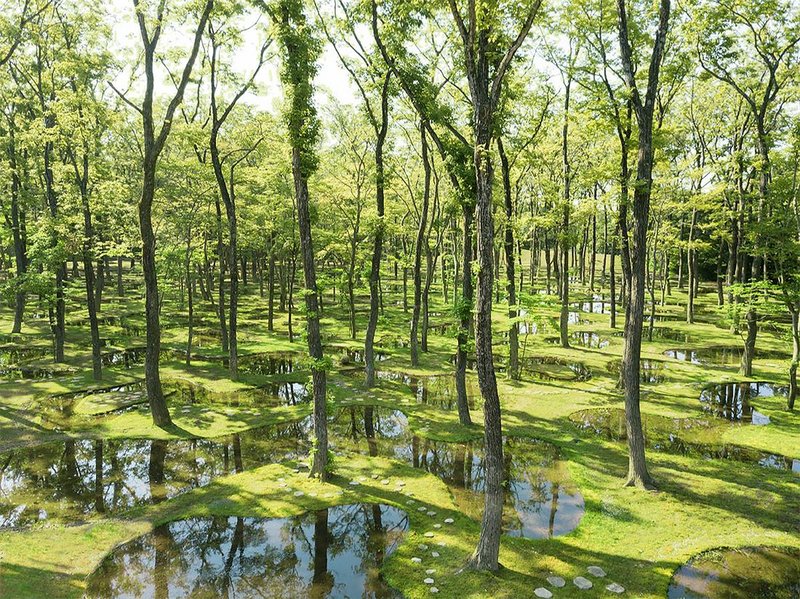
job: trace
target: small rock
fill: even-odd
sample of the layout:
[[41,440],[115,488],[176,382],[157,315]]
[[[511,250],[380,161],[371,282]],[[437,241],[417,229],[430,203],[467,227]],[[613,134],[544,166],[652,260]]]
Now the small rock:
[[606,573],[601,567],[597,566],[590,566],[586,569],[590,574],[596,577],[605,577]]
[[440,555],[438,552],[434,551],[430,553],[433,558],[437,558],[441,556]]
[[620,594],[624,593],[625,589],[623,586],[617,583],[612,583],[608,585],[607,584],[606,589],[608,591],[616,594]]
[[378,479],[378,475],[377,474],[373,474],[372,476],[371,474],[371,478],[374,480]]
[[424,533],[424,535],[425,537],[430,538],[434,537],[434,533],[432,532],[428,532]]
[[436,515],[436,512],[434,511],[427,511],[427,515],[432,517]]
[[591,581],[581,576],[579,576],[575,578],[574,577],[573,582],[575,586],[582,590],[586,590],[591,589],[593,585]]
[[427,569],[426,572],[426,574],[431,575],[435,573],[437,571],[434,569]]
[[414,563],[418,564],[422,563],[422,559],[418,557],[412,557],[411,560]]
[[541,598],[545,599],[549,599],[553,597],[553,594],[548,589],[541,587],[534,589],[534,595]]
[[437,545],[441,547],[445,547],[446,545],[447,544],[443,541],[439,541],[438,543],[437,541]]
[[454,523],[454,519],[452,518],[446,518],[444,521],[444,523],[448,524],[452,524]]
[[425,512],[426,510],[426,508],[425,507],[422,507],[418,508],[418,511],[421,512]]
[[435,582],[433,578],[425,578],[423,582],[426,584],[431,585]]
[[437,523],[432,526],[436,529],[440,529],[442,526],[441,524]]
[[349,485],[354,486],[358,486],[360,483],[357,481],[354,480],[349,482]]
[[562,577],[556,576],[547,576],[547,582],[552,586],[559,588],[565,587],[566,581]]
[[420,544],[418,547],[421,551],[425,551],[428,549],[428,545],[424,544]]
[[439,590],[437,587],[433,586],[431,587],[430,588],[430,592],[435,594],[439,592]]
[[388,485],[390,481],[387,479],[383,479],[382,481],[381,479],[381,484],[384,485]]
[[296,491],[294,494],[295,497],[300,497],[304,495],[304,492],[302,491]]

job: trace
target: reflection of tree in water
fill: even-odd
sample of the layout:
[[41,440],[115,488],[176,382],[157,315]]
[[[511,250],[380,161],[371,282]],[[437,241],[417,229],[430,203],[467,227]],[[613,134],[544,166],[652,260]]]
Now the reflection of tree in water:
[[123,596],[188,597],[306,597],[351,596],[390,597],[395,595],[380,578],[379,569],[386,555],[394,550],[407,526],[407,516],[398,509],[377,505],[349,505],[322,510],[300,517],[281,519],[227,518],[223,517],[191,519],[158,526],[152,533],[118,548],[89,579],[89,597]]
[[218,439],[162,440],[69,440],[10,451],[0,455],[0,528],[33,524],[42,517],[79,521],[87,514],[121,511],[135,506],[164,500],[196,487],[205,486],[216,477],[302,455],[306,453],[307,423],[302,421],[288,425],[254,430]]

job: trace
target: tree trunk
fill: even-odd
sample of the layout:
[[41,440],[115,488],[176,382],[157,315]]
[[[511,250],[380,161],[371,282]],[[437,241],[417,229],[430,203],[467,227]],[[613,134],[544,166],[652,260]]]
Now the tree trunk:
[[421,304],[422,283],[421,274],[421,266],[423,250],[423,244],[427,245],[426,237],[428,212],[430,196],[431,170],[428,153],[428,145],[425,132],[426,123],[422,123],[420,128],[421,132],[421,150],[424,173],[424,185],[421,210],[414,250],[413,276],[414,298],[410,331],[410,357],[412,367],[417,367],[419,363],[418,348],[418,332]]
[[504,193],[504,202],[506,217],[506,224],[504,228],[504,247],[506,267],[506,285],[509,325],[508,330],[509,352],[508,375],[511,380],[519,380],[518,331],[519,330],[517,321],[518,311],[515,285],[514,242],[513,222],[514,210],[511,191],[510,170],[509,162],[503,145],[502,138],[497,136],[497,146],[500,159]]

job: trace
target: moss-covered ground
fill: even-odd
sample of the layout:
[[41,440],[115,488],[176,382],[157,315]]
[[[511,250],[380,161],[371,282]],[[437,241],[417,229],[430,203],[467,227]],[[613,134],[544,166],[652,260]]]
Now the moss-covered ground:
[[[375,501],[407,509],[411,528],[399,549],[384,565],[384,577],[408,597],[429,597],[424,570],[434,567],[440,597],[528,597],[552,573],[570,580],[594,564],[603,567],[609,577],[589,591],[580,591],[569,583],[556,597],[612,596],[603,586],[612,580],[624,585],[628,597],[664,598],[672,571],[695,554],[717,546],[778,545],[800,547],[800,475],[741,461],[648,450],[648,464],[659,490],[652,492],[622,487],[627,467],[626,445],[578,429],[569,417],[579,410],[623,407],[612,365],[622,354],[622,338],[610,328],[608,314],[582,313],[574,331],[592,331],[608,342],[602,349],[561,348],[551,342],[552,330],[525,336],[525,355],[557,357],[584,364],[593,374],[588,380],[541,379],[525,373],[518,383],[499,377],[504,433],[546,440],[557,445],[587,508],[578,528],[566,535],[548,539],[502,538],[501,570],[493,574],[460,570],[478,540],[479,523],[458,511],[449,487],[436,476],[391,459],[350,454],[333,457],[334,478],[324,484],[311,479],[292,462],[270,464],[226,477],[162,503],[136,508],[113,517],[89,516],[79,523],[44,522],[31,528],[0,531],[0,597],[81,597],[87,577],[115,546],[147,532],[160,523],[196,515],[286,516],[337,504]],[[88,334],[78,280],[71,287],[67,350],[69,371],[44,379],[0,381],[0,450],[70,437],[91,439],[213,437],[304,417],[311,412],[309,403],[252,410],[238,402],[224,402],[270,381],[306,381],[302,368],[289,375],[243,375],[237,383],[230,380],[221,362],[196,360],[188,367],[178,354],[165,353],[161,376],[212,391],[220,400],[173,411],[174,428],[156,429],[142,405],[91,392],[143,380],[142,365],[107,367],[101,384],[92,381]],[[704,414],[698,398],[703,386],[713,382],[742,380],[735,365],[697,365],[664,356],[666,349],[741,345],[716,308],[716,294],[709,288],[702,293],[697,324],[684,323],[685,294],[675,288],[658,314],[674,317],[655,324],[688,334],[689,343],[659,339],[644,344],[643,357],[664,362],[661,381],[643,385],[642,412],[700,425],[688,428],[687,440],[733,444],[800,460],[800,413],[786,411],[783,397],[755,398],[755,407],[771,419],[766,426],[733,423]],[[372,390],[363,389],[358,379],[336,363],[331,374],[330,407],[375,404],[403,410],[414,433],[429,439],[455,441],[482,437],[480,403],[472,414],[474,427],[459,426],[456,411],[419,403],[406,386],[384,379]],[[388,276],[377,342],[390,356],[379,369],[418,375],[451,375],[455,338],[432,331],[419,367],[412,369],[408,350],[399,343],[407,337],[409,314],[398,307],[399,289]],[[286,313],[278,313],[273,334],[267,332],[265,303],[253,284],[246,286],[240,319],[240,354],[305,350],[303,338],[288,341]],[[108,350],[143,346],[142,304],[131,275],[128,295],[104,298],[102,331]],[[322,326],[327,346],[361,348],[368,298],[360,297],[358,339],[350,340],[345,308],[327,297]],[[186,314],[177,297],[165,302],[163,344],[166,350],[186,347]],[[20,347],[50,347],[47,319],[27,319],[22,333],[5,341]],[[790,355],[756,359],[753,380],[784,383]],[[791,348],[780,325],[764,325],[756,347],[786,353]],[[497,364],[503,364],[507,349],[500,336],[507,322],[500,304],[495,313]],[[431,325],[452,322],[439,292],[431,295]],[[216,321],[210,306],[202,305],[199,325],[213,331]],[[421,543],[443,543],[437,559],[418,549]],[[198,353],[221,356],[218,346],[204,339]],[[0,330],[11,330],[10,311],[0,313]],[[52,407],[75,401],[75,410],[66,415]],[[416,509],[420,505],[437,512],[434,518]],[[302,331],[302,320],[294,314],[294,331]],[[433,528],[450,516],[455,523]],[[62,394],[82,392],[75,400]]]

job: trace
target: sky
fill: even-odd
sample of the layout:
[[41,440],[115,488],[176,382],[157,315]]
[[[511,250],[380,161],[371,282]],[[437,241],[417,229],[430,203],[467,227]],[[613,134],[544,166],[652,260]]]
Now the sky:
[[[322,106],[331,101],[353,104],[357,102],[355,89],[346,70],[342,67],[336,54],[329,45],[325,44],[324,50],[318,62],[318,71],[315,81],[317,103]],[[114,55],[130,62],[140,55],[142,43],[135,17],[132,0],[110,0],[106,6],[109,22],[112,26]],[[283,95],[279,72],[278,45],[273,41],[269,52],[270,58],[256,77],[257,90],[246,95],[242,101],[272,112],[278,112]],[[248,78],[257,65],[259,49],[265,36],[263,32],[252,28],[245,33],[243,48],[235,57],[223,56],[221,60],[231,65],[234,70],[244,78]],[[187,50],[179,54],[184,61],[194,32],[191,28],[195,22],[189,20],[181,27],[176,19],[168,20],[166,28],[162,34],[159,48],[161,55],[178,47]],[[136,78],[131,84],[131,72],[127,70],[118,74],[113,83],[121,91],[131,90],[130,94],[135,101],[137,88]],[[165,70],[160,65],[156,93],[166,98],[174,90]],[[245,23],[252,24],[258,19],[255,15]],[[261,16],[260,24],[266,20]],[[199,65],[200,57],[194,67]]]

